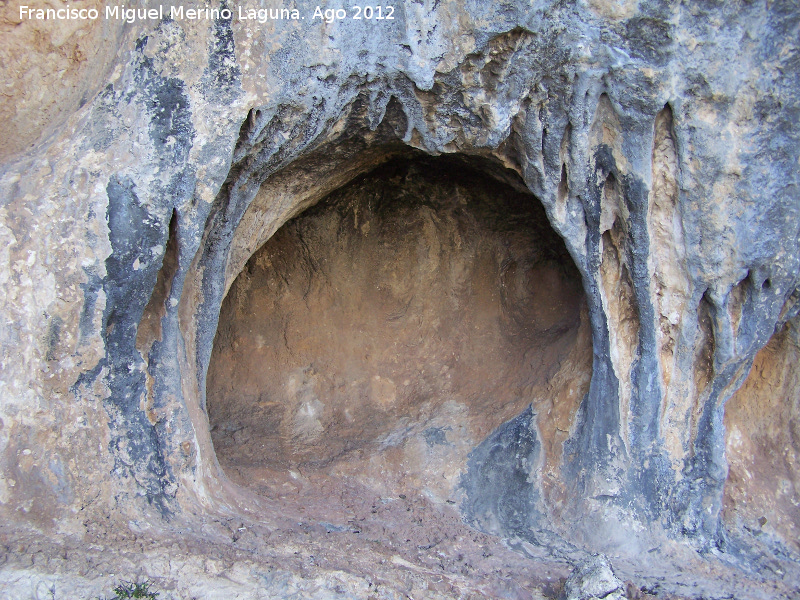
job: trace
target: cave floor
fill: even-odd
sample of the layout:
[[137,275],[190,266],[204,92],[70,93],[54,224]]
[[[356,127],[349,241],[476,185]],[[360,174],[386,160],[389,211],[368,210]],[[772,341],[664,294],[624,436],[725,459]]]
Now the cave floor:
[[[463,524],[453,505],[432,501],[421,494],[385,497],[352,480],[329,478],[325,481],[296,472],[272,484],[272,498],[260,498],[261,515],[233,505],[210,514],[149,523],[88,520],[82,524],[84,534],[56,536],[0,525],[0,586],[6,599],[110,597],[113,585],[122,581],[149,581],[162,598],[270,598],[471,599],[486,598],[519,599],[563,598],[564,583],[579,555],[555,559],[549,549],[481,533]],[[793,589],[776,577],[770,582],[728,567],[715,557],[702,558],[677,542],[667,542],[638,558],[609,555],[618,577],[627,583],[628,598],[793,598]]]

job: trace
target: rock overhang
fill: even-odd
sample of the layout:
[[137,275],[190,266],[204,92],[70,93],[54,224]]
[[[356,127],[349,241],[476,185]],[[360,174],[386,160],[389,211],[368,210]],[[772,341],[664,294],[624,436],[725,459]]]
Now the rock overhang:
[[[580,271],[587,295],[595,356],[590,389],[565,450],[573,459],[571,497],[589,530],[597,517],[617,511],[621,518],[660,524],[708,549],[726,543],[719,517],[726,479],[724,403],[746,376],[750,363],[775,330],[795,318],[798,280],[796,142],[791,124],[797,101],[791,61],[792,11],[780,6],[714,7],[700,13],[654,4],[619,12],[595,1],[588,11],[551,5],[504,8],[443,3],[426,11],[408,9],[386,34],[341,23],[301,37],[295,23],[277,23],[256,34],[238,22],[165,23],[130,28],[103,91],[42,147],[57,160],[25,156],[4,167],[10,258],[44,284],[36,292],[22,275],[17,288],[45,319],[12,302],[5,309],[30,345],[5,382],[11,392],[4,419],[9,457],[38,436],[13,411],[35,396],[79,425],[81,417],[59,400],[67,393],[83,399],[94,423],[103,423],[96,465],[110,485],[155,502],[169,515],[214,496],[214,454],[203,443],[203,379],[221,299],[243,264],[280,223],[304,207],[291,199],[311,191],[291,187],[292,169],[315,181],[320,198],[371,165],[368,155],[355,171],[339,172],[312,158],[329,154],[330,165],[359,164],[348,159],[369,147],[357,140],[384,135],[425,152],[491,155],[520,174],[526,187],[537,196]],[[62,499],[81,496],[82,468],[68,468],[72,450],[57,442],[42,444],[52,469],[34,465],[29,495],[23,479],[3,496],[24,506],[34,494],[58,523]],[[164,307],[161,338],[137,349],[136,334],[153,299]],[[165,263],[173,212],[178,256],[164,300],[151,292]],[[25,211],[64,215],[58,227],[46,222],[41,237],[24,236]],[[48,252],[66,231],[75,237],[81,268],[67,256]],[[77,424],[62,434],[89,449],[98,447],[96,436]],[[373,61],[348,51],[348,44],[363,38]],[[24,172],[44,173],[44,190]],[[707,28],[712,19],[723,25],[714,34]],[[25,373],[47,373],[41,383]],[[444,18],[463,10],[462,21]]]

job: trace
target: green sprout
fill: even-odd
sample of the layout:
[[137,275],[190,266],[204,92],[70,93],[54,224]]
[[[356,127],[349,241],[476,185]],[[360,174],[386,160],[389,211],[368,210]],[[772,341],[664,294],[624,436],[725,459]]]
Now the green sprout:
[[160,593],[150,590],[150,582],[139,582],[133,583],[124,581],[113,588],[115,595],[107,600],[145,599],[156,599]]

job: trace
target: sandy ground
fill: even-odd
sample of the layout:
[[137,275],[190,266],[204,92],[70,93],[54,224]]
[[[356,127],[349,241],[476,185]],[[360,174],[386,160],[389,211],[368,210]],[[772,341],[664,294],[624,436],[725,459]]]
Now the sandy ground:
[[[462,522],[454,505],[435,503],[422,496],[383,497],[353,480],[331,478],[326,482],[288,475],[283,483],[275,481],[284,493],[260,500],[265,516],[257,521],[220,513],[181,519],[143,531],[122,523],[87,523],[85,536],[60,539],[32,531],[13,530],[4,525],[0,531],[0,599],[91,598],[110,597],[113,584],[122,581],[150,581],[163,598],[264,598],[475,599],[482,598],[519,599],[562,598],[564,583],[580,553],[557,560],[548,555],[547,550],[477,532]],[[773,573],[771,581],[730,568],[713,556],[702,558],[681,544],[667,542],[638,558],[610,556],[618,577],[626,582],[629,598],[797,598],[789,582]]]

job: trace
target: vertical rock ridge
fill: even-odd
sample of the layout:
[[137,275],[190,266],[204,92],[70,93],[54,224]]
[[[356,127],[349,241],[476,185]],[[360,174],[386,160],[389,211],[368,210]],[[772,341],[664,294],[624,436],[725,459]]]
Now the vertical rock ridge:
[[[679,358],[686,351],[681,348],[682,328],[694,321],[692,313],[687,310],[690,286],[689,277],[685,270],[686,252],[679,202],[680,174],[671,105],[666,104],[656,117],[653,131],[651,188],[648,200],[648,232],[652,249],[650,266],[653,276],[653,290],[657,320],[656,333],[662,389],[659,430],[674,467],[681,468],[689,439],[680,439],[678,423],[684,421],[687,413],[686,402],[693,395],[683,380]],[[677,373],[677,380],[673,382],[673,376]]]
[[168,235],[162,265],[157,275],[156,283],[149,301],[145,308],[137,330],[135,345],[146,365],[145,371],[146,383],[146,395],[142,400],[141,406],[153,426],[159,419],[153,409],[154,399],[153,383],[154,383],[152,370],[156,365],[151,363],[150,352],[154,343],[163,341],[162,320],[167,313],[167,301],[170,296],[172,285],[178,266],[179,249],[178,244],[178,223],[177,210],[173,209],[168,228]]

